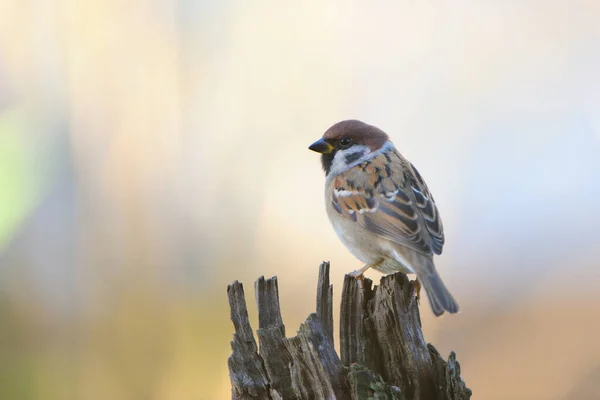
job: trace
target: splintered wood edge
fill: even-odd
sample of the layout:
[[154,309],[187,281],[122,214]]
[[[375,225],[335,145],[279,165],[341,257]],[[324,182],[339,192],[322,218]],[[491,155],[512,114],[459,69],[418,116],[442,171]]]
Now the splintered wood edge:
[[329,275],[330,271],[330,263],[326,261],[323,261],[319,268],[319,272],[317,288],[316,309],[316,313],[333,346],[334,342],[333,329],[333,287],[330,283]]
[[249,395],[265,398],[268,392],[268,386],[269,380],[260,357],[257,352],[257,346],[253,331],[249,322],[243,286],[240,282],[236,281],[233,284],[229,285],[227,289],[231,312],[231,319],[234,325],[235,331],[231,345],[232,349],[232,353],[228,359],[229,372],[232,388],[232,399],[245,398]]
[[234,325],[235,332],[241,340],[254,342],[254,348],[256,345],[254,334],[249,321],[246,302],[244,293],[243,284],[236,280],[232,285],[228,285],[227,291],[229,300],[230,310],[230,317]]
[[258,310],[259,325],[259,329],[275,326],[283,326],[283,322],[280,307],[278,289],[278,281],[277,276],[265,280],[264,276],[260,276],[255,282],[255,297]]
[[300,326],[298,333],[295,337],[285,339],[284,342],[294,361],[291,371],[292,375],[292,384],[297,392],[299,398],[333,398],[342,399],[349,398],[347,382],[345,378],[345,371],[332,343],[329,339],[320,319],[316,313],[312,313]]
[[463,400],[471,399],[472,394],[472,390],[467,387],[465,382],[461,376],[460,364],[456,359],[456,354],[452,351],[449,356],[447,361],[445,361],[435,347],[429,342],[427,346],[431,356],[432,366],[434,377],[438,392],[438,398],[444,399]]

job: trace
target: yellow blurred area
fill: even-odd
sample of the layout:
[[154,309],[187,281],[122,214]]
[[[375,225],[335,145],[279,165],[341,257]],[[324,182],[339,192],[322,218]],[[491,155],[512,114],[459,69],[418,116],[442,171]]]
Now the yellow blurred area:
[[[332,260],[332,282],[338,303],[344,274],[361,266],[336,239],[323,208],[323,176],[317,155],[306,150],[332,123],[349,118],[361,119],[387,131],[400,151],[420,169],[438,203],[448,239],[442,256],[435,258],[440,272],[461,305],[461,314],[435,319],[423,303],[424,336],[445,354],[456,350],[464,378],[477,399],[600,399],[600,243],[598,203],[600,184],[600,3],[592,1],[460,1],[451,3],[402,1],[354,2],[199,1],[4,1],[0,7],[0,399],[230,399],[227,360],[232,333],[225,287],[235,279],[244,282],[250,303],[256,277],[278,275],[282,310],[289,336],[314,308],[317,269],[321,260]],[[254,304],[250,304],[251,322],[257,327]]]

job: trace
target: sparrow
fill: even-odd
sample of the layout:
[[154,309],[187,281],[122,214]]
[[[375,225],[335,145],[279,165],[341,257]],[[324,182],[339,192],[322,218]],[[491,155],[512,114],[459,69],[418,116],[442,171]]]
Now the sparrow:
[[365,271],[372,268],[383,273],[403,272],[416,274],[418,282],[425,288],[433,313],[438,316],[445,312],[458,313],[459,307],[441,279],[434,265],[433,254],[440,255],[445,241],[442,223],[436,204],[425,182],[413,164],[401,155],[390,140],[387,134],[378,128],[356,120],[345,120],[332,125],[318,141],[309,146],[310,150],[321,153],[321,163],[326,175],[325,184],[325,198],[327,215],[338,237],[351,253],[366,265],[350,274],[361,280]]

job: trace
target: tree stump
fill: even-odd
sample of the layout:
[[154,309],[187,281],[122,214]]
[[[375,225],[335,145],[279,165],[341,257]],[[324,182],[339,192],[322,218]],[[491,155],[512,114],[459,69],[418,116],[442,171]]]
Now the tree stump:
[[446,362],[432,345],[426,343],[423,337],[414,281],[409,281],[406,275],[399,273],[382,277],[379,286],[372,287],[372,281],[365,278],[363,291],[354,277],[346,275],[343,286],[340,316],[340,358],[334,349],[332,304],[333,288],[329,283],[329,262],[320,265],[316,309],[300,327],[295,337],[287,338],[280,310],[277,277],[266,279],[262,276],[254,283],[259,315],[258,346],[248,319],[243,285],[237,281],[227,287],[235,334],[231,343],[233,352],[228,361],[233,399],[386,399],[409,400],[470,400],[471,393],[460,376],[460,366],[453,351]]

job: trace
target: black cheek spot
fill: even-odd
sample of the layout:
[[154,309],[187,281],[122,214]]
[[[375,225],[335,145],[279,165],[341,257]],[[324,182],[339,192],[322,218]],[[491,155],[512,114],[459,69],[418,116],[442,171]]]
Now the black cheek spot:
[[363,156],[364,152],[354,152],[356,153],[352,153],[345,156],[346,164],[350,164],[358,160]]

